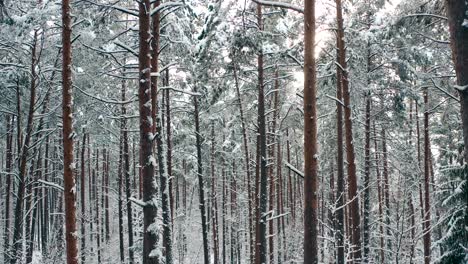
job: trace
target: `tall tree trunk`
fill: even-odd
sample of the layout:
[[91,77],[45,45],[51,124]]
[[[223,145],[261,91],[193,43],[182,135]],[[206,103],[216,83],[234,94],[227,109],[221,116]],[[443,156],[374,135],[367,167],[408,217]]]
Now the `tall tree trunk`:
[[341,73],[341,78],[343,93],[344,109],[346,153],[347,161],[348,180],[350,205],[351,235],[352,255],[354,260],[358,262],[361,260],[361,247],[360,220],[359,197],[357,190],[357,182],[355,158],[353,139],[351,99],[349,86],[348,73],[346,58],[345,39],[343,21],[341,0],[336,0],[336,6],[338,30],[337,29],[338,42],[337,44],[339,52],[339,62]]
[[86,143],[87,133],[86,135],[84,128],[83,130],[83,137],[81,155],[81,164],[80,185],[81,213],[81,263],[86,263],[86,219],[88,219],[86,216],[86,200],[85,193],[86,189],[85,176],[85,157]]
[[[199,206],[201,215],[202,229],[203,246],[204,258],[204,264],[209,264],[210,260],[208,244],[208,236],[206,210],[206,205],[204,185],[203,177],[202,158],[201,147],[202,149],[202,138],[200,132],[198,101],[198,99],[195,95],[193,99],[194,101],[194,108],[195,130],[196,138],[197,160],[197,174],[199,185]],[[196,86],[194,86],[194,92],[197,92]]]
[[234,63],[234,70],[233,68],[234,73],[237,101],[239,108],[243,141],[244,153],[244,166],[247,178],[247,189],[249,217],[249,222],[250,252],[250,261],[254,260],[254,253],[255,249],[254,240],[255,235],[254,234],[254,224],[253,226],[254,218],[254,213],[252,207],[253,200],[252,195],[251,176],[251,172],[249,164],[249,154],[248,139],[247,130],[245,122],[244,114],[242,102],[239,85],[239,80],[237,70],[237,65],[238,64]]
[[124,234],[123,211],[123,180],[124,176],[123,175],[124,171],[123,158],[123,123],[121,119],[120,128],[119,154],[118,177],[117,187],[118,197],[118,218],[119,240],[119,244],[120,262],[124,264],[125,258],[125,253],[124,255],[125,250],[124,245]]
[[[446,0],[446,5],[450,34],[450,38],[452,53],[452,58],[455,66],[455,70],[457,78],[457,85],[463,89],[459,89],[461,108],[461,116],[463,129],[464,151],[464,158],[465,164],[468,163],[468,73],[468,46],[465,44],[468,43],[468,27],[465,25],[468,18],[466,14],[468,11],[468,4],[466,1],[458,0]],[[468,203],[465,203],[465,217],[464,225],[468,227]],[[464,240],[468,242],[468,232],[465,232]],[[465,181],[468,180],[465,173]]]
[[[21,155],[19,159],[19,171],[17,195],[14,217],[15,223],[14,222],[13,241],[13,252],[10,260],[11,264],[15,264],[17,260],[21,260],[22,245],[23,245],[21,238],[23,231],[23,207],[25,194],[27,161],[31,138],[33,130],[33,120],[35,108],[36,94],[36,81],[37,77],[36,70],[37,63],[36,52],[38,32],[35,30],[34,35],[31,56],[32,57],[31,64],[30,98],[28,116],[25,139],[24,140],[24,145],[21,146],[21,140],[18,140],[18,150],[21,149]],[[19,117],[18,115],[18,124],[20,124]],[[19,129],[17,133],[21,133]]]
[[364,215],[363,226],[364,231],[363,240],[363,262],[368,264],[369,260],[370,232],[371,234],[370,225],[370,188],[371,190],[370,181],[370,169],[371,165],[370,156],[370,139],[371,127],[370,123],[371,113],[371,97],[369,92],[365,97],[366,97],[365,137],[365,153],[364,192],[364,210],[363,217]]
[[385,261],[384,237],[384,233],[383,210],[383,196],[382,183],[379,166],[380,155],[378,154],[377,133],[375,122],[375,120],[374,119],[373,126],[374,137],[375,157],[376,162],[375,166],[377,178],[378,198],[379,221],[380,241],[379,257],[380,263],[384,263]]
[[219,264],[219,253],[218,228],[217,221],[218,223],[217,200],[217,182],[215,178],[215,142],[214,137],[215,139],[214,128],[214,123],[212,120],[211,129],[211,190],[212,212],[212,226],[213,242],[214,260],[214,264]]
[[103,158],[105,163],[104,178],[105,182],[103,195],[104,199],[104,219],[105,235],[105,239],[106,243],[109,243],[110,239],[110,218],[109,197],[109,191],[110,187],[109,178],[110,156],[110,150],[107,150]]
[[[123,172],[125,176],[125,187],[127,216],[128,248],[129,259],[128,260],[129,264],[133,264],[135,262],[134,251],[133,224],[133,220],[132,205],[130,200],[132,188],[130,182],[130,163],[129,152],[127,120],[125,117],[127,113],[126,105],[122,104],[121,108],[122,118],[123,116],[122,123],[123,153],[122,152],[123,161]],[[126,81],[124,78],[122,81],[121,96],[121,101],[126,101]],[[136,173],[133,174],[136,175]]]
[[[267,164],[266,141],[265,103],[264,88],[263,50],[260,49],[258,55],[257,61],[258,77],[258,118],[260,158],[260,184],[259,189],[260,193],[259,208],[260,217],[259,224],[259,240],[257,241],[259,254],[256,263],[259,264],[267,263],[267,243],[266,236],[268,195],[267,186]],[[263,27],[262,6],[258,4],[257,7],[257,21],[260,34],[263,34]]]
[[4,234],[3,238],[4,250],[3,258],[4,263],[10,263],[10,253],[8,249],[10,241],[10,210],[12,186],[12,179],[13,155],[13,125],[14,119],[11,115],[7,115],[6,122],[7,127],[6,128],[6,162],[5,166],[6,178],[5,216],[4,217],[5,221],[4,228]]
[[[99,168],[99,149],[96,149],[95,160],[95,164],[96,168],[93,171],[94,194],[93,197],[95,201],[95,208],[96,212],[95,216],[96,228],[96,238],[97,254],[97,258],[98,264],[100,264],[102,259],[101,252],[101,229],[100,212],[99,193],[98,182],[100,169]],[[101,186],[103,184],[102,180],[101,182]]]
[[156,137],[157,154],[158,162],[158,166],[160,177],[160,186],[162,211],[163,231],[163,243],[165,260],[165,264],[172,264],[172,238],[171,229],[172,225],[171,223],[170,200],[168,186],[168,178],[165,172],[164,167],[163,149],[162,136],[162,129],[160,117],[156,117],[156,124],[157,124],[155,137]]
[[[167,152],[167,167],[168,187],[169,197],[170,203],[171,221],[171,228],[173,227],[174,219],[174,201],[173,188],[172,156],[172,140],[171,121],[171,117],[170,94],[170,89],[166,89],[166,118]],[[169,86],[169,69],[166,70],[165,86]]]
[[316,87],[316,64],[314,56],[315,48],[315,0],[305,0],[304,17],[304,48],[305,52],[304,57],[304,245],[304,264],[318,264],[318,168],[317,124]]
[[72,58],[71,35],[72,28],[70,4],[70,0],[62,0],[62,22],[63,26],[62,37],[63,56],[62,67],[62,88],[63,102],[62,100],[63,144],[64,184],[65,216],[65,229],[67,260],[67,264],[78,264],[78,251],[76,231],[76,212],[75,181],[73,171],[74,167],[73,150],[73,139],[74,137],[73,124],[72,77]]
[[429,113],[428,94],[427,87],[424,93],[424,101],[425,105],[424,118],[424,171],[425,178],[424,181],[424,191],[425,189],[424,198],[424,233],[423,238],[424,252],[424,263],[429,264],[431,260],[431,235],[430,200],[430,185],[429,187],[430,179],[430,158],[431,160],[430,151],[429,124]]
[[[336,232],[337,252],[337,264],[345,264],[345,234],[344,203],[346,195],[345,192],[344,165],[343,136],[343,107],[341,103],[343,98],[342,91],[342,73],[341,69],[337,65],[337,82],[336,95],[338,101],[336,102],[337,112],[337,182],[336,205],[337,211],[336,209],[337,228]],[[340,54],[337,51],[337,62],[339,63],[340,59],[339,58]]]
[[[145,205],[143,209],[144,220],[143,231],[143,264],[159,264],[159,259],[160,253],[154,251],[158,250],[158,237],[156,224],[157,210],[157,184],[154,180],[154,173],[156,161],[153,155],[153,137],[155,121],[151,112],[155,110],[155,102],[152,102],[152,91],[151,87],[152,81],[150,76],[152,70],[157,72],[157,69],[151,69],[151,57],[150,42],[157,43],[158,39],[151,40],[150,17],[150,12],[151,8],[149,0],[144,0],[139,2],[139,81],[139,106],[140,120],[139,124],[140,130],[140,152],[141,158],[140,162],[142,169],[143,191],[143,201]],[[155,1],[155,5],[159,5],[159,1]],[[155,31],[153,27],[153,32],[159,32],[159,28]],[[159,17],[156,13],[157,20],[159,24]],[[156,49],[155,55],[158,50]]]
[[[468,2],[461,0],[445,0],[450,34],[450,40],[452,53],[452,57],[457,78],[457,84],[460,88],[458,89],[459,91],[461,107],[461,116],[463,131],[463,138],[465,145],[465,150],[464,155],[465,163],[468,163],[468,105],[468,75],[466,74],[468,71],[468,47],[466,44],[468,41],[468,27],[464,24],[467,18],[466,14],[468,11]],[[468,206],[464,209],[468,211]],[[465,223],[468,223],[468,218],[467,218]]]

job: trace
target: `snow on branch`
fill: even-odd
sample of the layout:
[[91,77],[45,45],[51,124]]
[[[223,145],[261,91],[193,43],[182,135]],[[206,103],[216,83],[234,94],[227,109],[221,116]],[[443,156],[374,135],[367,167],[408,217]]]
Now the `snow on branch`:
[[431,82],[432,82],[434,87],[448,96],[458,102],[460,102],[460,99],[454,96],[436,84],[436,83],[433,78],[431,78]]
[[169,86],[165,87],[162,87],[158,88],[158,91],[163,90],[168,90],[168,89],[173,91],[182,93],[187,94],[193,96],[201,96],[201,94],[199,93],[187,91],[179,89]]
[[132,48],[117,40],[113,42],[115,43],[114,44],[126,50],[132,54],[133,55],[137,57],[138,57],[138,52],[133,49]]
[[38,182],[43,184],[44,185],[49,186],[56,189],[63,191],[64,191],[64,188],[61,186],[55,183],[42,180],[38,180]]
[[162,4],[161,4],[152,10],[151,11],[151,16],[155,15],[155,14],[171,7],[179,6],[184,5],[182,2],[167,2]]
[[287,9],[289,9],[303,14],[304,12],[305,11],[301,8],[295,6],[288,3],[279,2],[275,1],[255,0],[251,0],[254,2],[261,5],[272,7],[277,7]]
[[402,17],[402,19],[405,18],[416,17],[421,16],[425,16],[437,18],[444,20],[448,20],[448,18],[447,17],[434,14],[426,13],[417,13],[413,14],[409,14],[405,16]]
[[138,205],[143,208],[144,207],[146,206],[146,203],[139,199],[133,198],[135,197],[130,197],[129,200],[137,205]]
[[291,164],[287,162],[284,162],[286,167],[295,173],[302,178],[304,178],[304,173],[299,170],[296,168]]
[[75,85],[72,86],[75,88],[83,94],[87,96],[102,102],[112,104],[127,104],[138,101],[136,100],[138,99],[132,99],[134,98],[124,101],[120,101],[104,99],[90,94],[84,91],[77,86]]

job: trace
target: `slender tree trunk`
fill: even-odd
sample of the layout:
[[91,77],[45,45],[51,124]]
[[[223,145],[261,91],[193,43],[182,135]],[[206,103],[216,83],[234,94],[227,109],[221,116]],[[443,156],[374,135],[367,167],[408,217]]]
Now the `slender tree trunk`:
[[371,98],[370,94],[366,94],[366,108],[365,131],[365,153],[364,192],[364,210],[363,217],[364,215],[363,226],[364,231],[363,240],[363,262],[368,264],[369,260],[370,232],[371,232],[370,227],[370,188],[371,190],[370,181],[370,169],[371,165],[370,156],[370,140],[371,128],[370,124],[371,112]]
[[168,179],[167,175],[164,170],[163,146],[162,139],[162,130],[161,121],[158,116],[156,119],[157,128],[156,126],[156,142],[157,150],[158,166],[160,177],[160,186],[161,198],[162,210],[163,232],[163,243],[165,260],[165,264],[172,264],[172,241],[171,226],[172,228],[171,220],[170,203],[170,199],[168,187]]
[[[198,103],[198,99],[195,95],[193,99],[194,101],[194,107],[195,129],[196,138],[197,160],[197,174],[199,185],[199,204],[201,216],[202,228],[203,245],[204,259],[204,264],[209,264],[210,260],[208,244],[208,236],[206,210],[206,201],[204,196],[205,194],[203,177],[202,158],[201,148],[202,142],[202,138],[200,133],[199,114]],[[194,92],[198,91],[197,90],[195,85]]]
[[85,193],[86,189],[85,176],[85,159],[86,141],[87,133],[86,135],[84,128],[83,130],[83,137],[81,155],[81,172],[80,176],[81,184],[80,185],[81,210],[81,263],[86,263],[86,219],[88,219],[86,216],[86,200]]
[[234,73],[236,92],[240,115],[243,141],[244,153],[244,157],[245,161],[244,162],[245,170],[247,178],[247,187],[249,218],[249,222],[250,252],[250,261],[254,260],[255,256],[254,253],[255,249],[254,240],[255,236],[254,231],[254,211],[252,207],[253,200],[252,195],[251,176],[251,172],[249,164],[249,154],[248,139],[247,130],[245,122],[244,114],[241,96],[240,92],[239,83],[237,72],[237,64],[234,64],[234,70],[233,68]]
[[429,187],[430,179],[430,149],[429,126],[429,113],[428,94],[427,89],[424,92],[424,101],[425,105],[424,120],[424,154],[425,152],[424,161],[424,173],[425,177],[424,182],[424,191],[425,189],[424,198],[424,235],[423,243],[424,247],[424,263],[429,264],[431,260],[431,229],[430,204],[430,185]]
[[316,90],[316,64],[314,56],[315,48],[315,0],[305,0],[304,15],[304,48],[305,52],[304,57],[304,245],[304,264],[318,264],[318,175],[318,157],[317,134],[317,121]]
[[74,133],[72,123],[73,125],[72,78],[72,58],[71,35],[72,26],[70,4],[70,0],[62,0],[62,21],[63,25],[62,38],[63,55],[62,68],[62,80],[63,102],[62,100],[63,144],[64,184],[65,214],[65,229],[67,260],[67,264],[78,264],[78,251],[76,231],[76,202],[75,191],[76,189],[73,171],[74,167],[73,150],[73,141]]
[[10,262],[9,248],[10,238],[11,237],[10,232],[10,210],[12,186],[12,176],[11,176],[13,164],[13,125],[14,119],[11,115],[7,115],[6,126],[7,124],[6,131],[6,162],[5,166],[6,178],[5,216],[4,233],[3,239],[4,249],[3,260],[5,264]]
[[[152,99],[152,90],[151,86],[152,82],[150,75],[151,71],[157,71],[157,67],[152,69],[151,66],[151,56],[150,43],[157,44],[159,39],[151,39],[150,18],[150,12],[151,8],[149,0],[144,0],[139,2],[139,81],[139,106],[140,120],[139,124],[140,130],[140,153],[141,157],[140,164],[142,168],[143,200],[145,204],[143,211],[144,224],[143,227],[143,264],[159,264],[159,259],[160,253],[154,251],[158,250],[158,237],[156,224],[157,210],[156,198],[157,196],[157,184],[154,180],[154,173],[156,161],[153,155],[153,137],[155,121],[151,111],[155,111],[155,103]],[[156,25],[153,25],[153,34],[159,31],[159,27],[155,30]],[[157,19],[153,18],[159,23],[159,16],[156,14]],[[159,5],[159,1],[155,1],[155,5]],[[157,56],[152,58],[157,62]],[[157,54],[157,48],[154,54]]]
[[[259,50],[257,61],[258,73],[258,124],[259,130],[260,166],[260,190],[259,211],[260,215],[259,226],[259,240],[257,241],[259,253],[256,262],[258,264],[267,263],[267,243],[266,236],[268,195],[267,184],[267,164],[266,141],[265,105],[264,90],[263,50]],[[263,28],[262,6],[257,4],[257,21],[260,34],[262,34]]]
[[[170,204],[171,220],[171,228],[173,227],[174,219],[174,201],[173,188],[172,155],[172,142],[171,121],[171,117],[170,94],[170,89],[166,89],[166,118],[167,152],[167,167],[168,187]],[[167,69],[166,71],[165,86],[169,86],[169,70]]]
[[[19,161],[19,171],[17,195],[14,217],[15,223],[13,233],[13,253],[10,260],[11,264],[15,264],[17,260],[21,260],[22,247],[23,243],[21,239],[21,236],[23,232],[23,207],[25,195],[27,161],[31,138],[33,130],[33,121],[36,97],[36,81],[37,77],[36,70],[37,63],[36,52],[38,32],[35,30],[34,35],[31,56],[32,57],[31,64],[31,77],[29,110],[26,131],[26,135],[24,141],[24,145],[21,145],[21,140],[18,140],[18,150],[21,149],[21,155]],[[21,124],[19,120],[17,124]],[[21,133],[19,129],[17,133]]]
[[[342,93],[342,73],[341,69],[337,65],[337,86],[336,91],[338,101],[336,102],[337,112],[337,192],[336,197],[337,201],[336,205],[337,209],[336,211],[337,227],[336,233],[337,251],[337,264],[345,264],[345,236],[344,201],[346,196],[345,191],[344,166],[343,138],[343,108],[341,103],[343,98]],[[340,60],[339,57],[340,55],[338,51],[337,56],[338,64]]]
[[351,99],[349,85],[347,64],[346,60],[345,39],[343,21],[341,0],[336,0],[337,22],[338,26],[337,35],[339,55],[339,61],[341,73],[341,82],[343,91],[345,130],[346,154],[348,166],[347,165],[348,179],[350,206],[351,234],[352,256],[355,261],[360,262],[361,260],[361,242],[359,198],[357,190],[357,179],[356,172],[355,155],[353,141],[353,137],[351,105]]
[[375,122],[375,120],[374,119],[373,126],[374,138],[375,156],[376,162],[375,166],[377,178],[378,198],[379,221],[380,237],[380,247],[379,251],[380,263],[385,263],[384,234],[383,211],[383,198],[382,182],[380,173],[379,166],[380,155],[378,154],[377,133]]
[[[131,196],[130,172],[130,165],[129,152],[127,120],[125,117],[127,113],[126,105],[122,103],[121,109],[122,117],[122,133],[123,151],[122,155],[123,159],[123,172],[125,176],[125,187],[126,199],[128,238],[128,250],[129,258],[128,260],[129,264],[133,264],[135,262],[134,251],[133,224],[133,220],[132,205],[130,200]],[[121,95],[121,100],[126,102],[126,83],[125,79],[122,80]],[[134,170],[134,175],[136,175],[135,168]],[[134,163],[134,169],[135,167],[135,161]]]
[[[98,264],[100,264],[102,259],[101,252],[101,229],[100,224],[101,226],[100,215],[99,193],[98,182],[100,169],[99,168],[99,149],[96,149],[95,163],[96,167],[93,171],[94,194],[95,205],[96,215],[95,213],[96,219],[95,217],[96,225],[96,238],[97,254],[97,258]],[[102,186],[103,182],[101,182]]]
[[124,245],[124,234],[123,211],[123,182],[124,178],[123,173],[124,173],[123,156],[123,131],[124,129],[122,119],[120,125],[120,132],[119,151],[119,155],[118,176],[117,189],[118,195],[118,218],[119,240],[119,244],[120,262],[124,264],[125,258],[125,253],[124,255],[125,250]]
[[214,260],[214,264],[219,264],[219,254],[218,227],[217,223],[218,219],[217,206],[217,194],[216,190],[217,186],[217,182],[215,178],[215,143],[214,136],[215,138],[214,129],[214,123],[212,120],[211,129],[211,187],[212,215],[212,226],[213,242]]
[[110,240],[110,218],[109,197],[109,191],[110,187],[109,178],[110,156],[110,150],[107,150],[103,158],[105,163],[104,178],[105,182],[103,194],[104,200],[104,216],[105,238],[105,242],[108,244]]

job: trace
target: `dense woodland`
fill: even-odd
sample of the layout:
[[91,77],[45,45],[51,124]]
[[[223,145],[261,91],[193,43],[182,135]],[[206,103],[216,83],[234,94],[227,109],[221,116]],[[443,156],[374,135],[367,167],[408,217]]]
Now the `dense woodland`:
[[212,264],[349,263],[468,263],[468,115],[468,2],[464,0],[163,0],[18,0],[0,0],[0,264],[36,263],[131,263],[156,264],[195,263]]

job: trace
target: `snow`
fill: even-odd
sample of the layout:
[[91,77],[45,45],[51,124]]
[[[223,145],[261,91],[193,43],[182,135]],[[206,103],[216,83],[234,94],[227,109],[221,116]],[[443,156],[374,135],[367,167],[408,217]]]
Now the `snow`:
[[149,163],[154,167],[158,166],[157,165],[156,159],[155,159],[153,155],[151,155],[149,159]]
[[463,91],[467,89],[468,87],[468,85],[461,86],[459,85],[454,85],[454,88],[458,90],[459,91]]
[[462,26],[465,27],[467,27],[468,29],[468,19],[464,19],[463,23],[462,21]]

